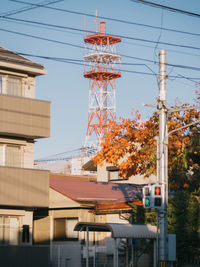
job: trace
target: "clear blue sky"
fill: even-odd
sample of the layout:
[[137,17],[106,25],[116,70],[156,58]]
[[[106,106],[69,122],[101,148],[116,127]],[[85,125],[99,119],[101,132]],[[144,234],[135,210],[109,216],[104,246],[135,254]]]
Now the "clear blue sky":
[[[191,66],[200,68],[200,17],[189,16],[160,9],[127,0],[83,0],[65,0],[50,6],[58,8],[93,14],[97,8],[98,15],[127,21],[183,31],[198,34],[198,36],[150,28],[107,20],[107,32],[130,37],[170,43],[198,48],[194,49],[175,47],[157,43],[149,43],[123,38],[122,43],[118,45],[118,53],[134,57],[146,58],[157,62],[159,49],[166,49],[167,55],[167,63]],[[79,148],[84,144],[87,124],[89,81],[83,77],[83,66],[79,65],[69,64],[38,58],[28,57],[32,60],[44,65],[49,73],[36,79],[36,98],[51,101],[51,138],[37,141],[35,148],[35,159]],[[83,46],[83,32],[68,30],[57,30],[44,27],[40,27],[9,20],[1,17],[0,34],[0,45],[14,51],[29,54],[82,60],[85,53],[83,49],[23,36],[8,32],[1,29],[28,34],[59,41],[71,43],[77,45]],[[122,77],[116,83],[117,117],[131,117],[131,111],[140,110],[144,119],[152,114],[153,109],[145,107],[141,104],[146,103],[155,104],[158,91],[156,77],[138,74],[122,72]],[[40,7],[35,9],[13,15],[9,17],[60,25],[84,30],[84,16],[49,9]],[[169,105],[173,105],[177,99],[183,103],[192,103],[195,96],[194,92],[198,87],[197,80],[170,78],[167,82],[167,100]],[[200,0],[151,0],[157,3],[200,14]],[[180,75],[192,78],[200,77],[199,70],[184,69],[168,66],[167,71],[172,76]],[[1,15],[5,15],[9,11],[21,9],[30,5],[14,2],[7,0],[1,0]],[[134,59],[122,57],[122,63],[147,64],[154,72],[158,73],[158,65],[156,64]],[[145,65],[121,65],[123,70],[146,72],[152,73]],[[88,28],[92,28],[94,18],[86,17]],[[32,3],[41,3],[41,1],[29,0],[23,0]]]

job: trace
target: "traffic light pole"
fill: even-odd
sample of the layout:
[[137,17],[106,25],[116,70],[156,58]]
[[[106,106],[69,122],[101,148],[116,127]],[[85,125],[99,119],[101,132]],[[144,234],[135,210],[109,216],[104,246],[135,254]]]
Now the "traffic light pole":
[[159,251],[159,261],[163,261],[167,260],[167,212],[168,190],[168,185],[167,154],[168,154],[166,142],[167,132],[167,114],[166,91],[166,54],[165,50],[160,50],[159,55],[159,99],[158,103],[159,117],[159,159],[158,163],[159,183],[163,185],[162,203],[163,203],[162,207],[159,211],[160,215],[160,230]]
[[[159,96],[157,108],[158,109],[157,113],[159,114],[159,137],[155,138],[157,142],[157,184],[145,186],[143,188],[143,207],[149,209],[154,208],[157,213],[157,226],[159,225],[160,230],[159,241],[159,249],[158,246],[158,238],[157,241],[157,265],[158,261],[166,263],[168,259],[167,220],[168,194],[168,137],[173,133],[198,123],[200,122],[200,120],[197,120],[189,124],[183,126],[179,128],[173,130],[168,133],[167,128],[167,118],[169,113],[182,111],[199,108],[199,106],[195,106],[179,108],[168,108],[166,100],[166,54],[165,50],[160,50],[159,55]],[[149,104],[145,104],[145,106],[156,107],[156,106]]]

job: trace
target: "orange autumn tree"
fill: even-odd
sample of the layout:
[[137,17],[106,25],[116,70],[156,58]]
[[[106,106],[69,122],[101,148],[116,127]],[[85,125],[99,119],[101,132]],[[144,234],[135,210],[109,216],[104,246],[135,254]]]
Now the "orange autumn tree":
[[[105,161],[113,164],[118,167],[120,176],[124,178],[139,174],[144,175],[144,177],[148,177],[153,174],[156,175],[156,162],[157,146],[155,137],[159,135],[159,119],[157,113],[145,121],[141,121],[141,116],[137,110],[134,120],[122,118],[121,117],[119,122],[110,122],[108,128],[101,146],[102,148],[94,159],[95,163],[102,165]],[[169,136],[168,169],[169,167],[169,182],[171,189],[184,188],[195,190],[196,186],[199,188],[200,166],[199,160],[200,152],[200,124],[197,124],[178,131]],[[171,113],[168,119],[168,132],[176,129],[200,119],[200,112],[196,109]],[[186,107],[189,105],[185,104],[174,108],[181,108]],[[194,178],[194,172],[196,176]]]

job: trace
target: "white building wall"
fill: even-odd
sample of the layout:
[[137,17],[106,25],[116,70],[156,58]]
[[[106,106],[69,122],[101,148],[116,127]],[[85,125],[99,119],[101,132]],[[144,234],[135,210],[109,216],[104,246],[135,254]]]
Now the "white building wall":
[[26,144],[27,145],[23,147],[24,157],[24,168],[33,168],[34,164],[34,143],[27,142]]
[[88,157],[83,157],[79,156],[81,157],[76,157],[72,158],[71,163],[71,174],[76,175],[94,175],[94,173],[89,172],[91,171],[86,171],[82,170],[82,166],[86,163],[92,158]]
[[3,94],[7,94],[7,84],[8,78],[9,76],[14,77],[22,78],[21,79],[22,93],[22,97],[33,98],[35,98],[35,78],[33,77],[29,77],[26,75],[22,75],[10,72],[10,74],[0,74],[2,78],[2,84],[1,93]]
[[5,148],[3,144],[0,144],[0,164],[2,167],[5,163],[5,156],[4,158],[5,155],[5,151],[4,153],[5,149]]
[[23,85],[24,97],[31,98],[35,98],[35,78],[31,77],[26,77],[28,78],[24,78],[23,81]]

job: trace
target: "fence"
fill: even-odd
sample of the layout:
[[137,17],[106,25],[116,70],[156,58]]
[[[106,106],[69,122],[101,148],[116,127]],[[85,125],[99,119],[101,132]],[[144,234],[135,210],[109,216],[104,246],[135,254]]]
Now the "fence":
[[2,245],[4,246],[0,246],[0,266],[3,267],[45,267],[50,267],[50,253],[49,246],[10,246]]

